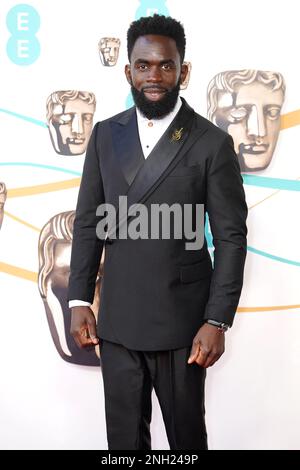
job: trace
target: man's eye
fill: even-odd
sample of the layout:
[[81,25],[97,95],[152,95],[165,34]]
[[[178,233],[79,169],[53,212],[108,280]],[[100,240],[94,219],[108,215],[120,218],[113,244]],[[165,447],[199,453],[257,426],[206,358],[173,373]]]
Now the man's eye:
[[171,65],[169,64],[163,64],[162,66],[163,70],[170,70],[171,69]]
[[146,70],[147,66],[146,64],[140,64],[139,67],[140,70]]
[[273,120],[277,119],[279,117],[280,113],[280,108],[274,107],[270,108],[268,108],[266,113],[268,117],[269,118]]

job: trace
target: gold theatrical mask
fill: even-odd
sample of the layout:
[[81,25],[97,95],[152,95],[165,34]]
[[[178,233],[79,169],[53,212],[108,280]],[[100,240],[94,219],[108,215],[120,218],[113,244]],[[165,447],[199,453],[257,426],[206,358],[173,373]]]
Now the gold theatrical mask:
[[96,101],[95,96],[92,92],[69,90],[67,91],[58,91],[54,92],[48,97],[46,106],[47,108],[47,120],[52,144],[56,152],[61,155],[78,155],[83,154],[86,150],[89,139],[92,131],[93,123],[93,118],[96,107]]
[[248,70],[230,71],[222,72],[214,77],[208,85],[208,118],[213,122],[232,136],[242,172],[251,172],[263,170],[268,167],[272,159],[279,135],[281,119],[281,110],[285,95],[285,85],[283,76],[279,73],[272,71]]
[[[68,362],[81,365],[100,366],[99,355],[99,345],[92,347],[89,350],[79,349],[70,333],[71,317],[71,311],[68,305],[67,295],[70,270],[70,264],[73,227],[75,211],[68,211],[56,215],[50,219],[41,231],[39,239],[39,268],[38,281],[39,291],[43,301],[50,330],[53,341],[58,352],[63,359]],[[104,251],[103,253],[99,271],[96,282],[96,286],[94,300],[91,307],[95,316],[97,321],[100,302],[101,288],[101,283],[103,275],[103,269]]]
[[112,66],[116,65],[118,58],[119,54],[120,44],[121,43],[120,39],[111,37],[104,37],[99,40],[98,46],[99,54],[102,65],[107,66]]

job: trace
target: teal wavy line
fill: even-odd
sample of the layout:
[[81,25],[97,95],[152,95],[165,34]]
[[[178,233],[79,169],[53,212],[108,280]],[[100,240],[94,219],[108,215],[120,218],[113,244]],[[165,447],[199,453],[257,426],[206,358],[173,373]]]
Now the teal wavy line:
[[273,255],[266,252],[262,251],[250,246],[248,246],[247,249],[249,251],[259,255],[262,256],[266,257],[275,261],[276,261],[292,265],[296,266],[300,266],[300,262],[291,260]]
[[[300,191],[300,180],[289,180],[277,178],[272,178],[261,176],[256,175],[242,174],[244,184],[259,187],[269,188],[283,190],[296,191]],[[0,112],[2,112],[26,121],[40,126],[44,128],[48,128],[47,124],[44,122],[27,116],[4,109],[0,107]],[[72,173],[72,171],[64,170],[60,169],[57,171],[63,171],[67,173]],[[48,167],[46,165],[44,168],[53,169],[56,167]],[[31,164],[29,165],[36,166]]]
[[277,178],[273,178],[261,176],[250,175],[246,174],[242,174],[242,179],[243,177],[244,184],[259,187],[269,188],[276,189],[294,191],[300,191],[300,180],[290,180]]
[[[300,181],[294,180],[288,180],[276,178],[270,178],[261,176],[247,175],[242,175],[245,184],[255,186],[263,187],[268,188],[285,190],[294,191],[300,191]],[[53,166],[33,163],[29,162],[0,162],[0,165],[7,166],[28,166],[37,167],[73,174],[77,176],[81,176],[81,173],[75,171]]]
[[43,121],[38,120],[21,114],[17,113],[1,108],[0,107],[0,112],[2,112],[15,117],[19,118],[36,125],[40,126],[44,128],[48,128],[48,125]]
[[[26,166],[37,167],[45,169],[53,170],[75,175],[77,176],[81,176],[81,173],[75,171],[53,166],[34,163],[26,162],[0,162],[0,166]],[[300,266],[300,262],[286,259],[284,258],[273,255],[250,246],[248,245],[247,250],[256,254],[262,256],[266,257],[275,261],[297,266]]]
[[26,166],[42,168],[44,169],[57,171],[74,175],[79,176],[83,175],[79,172],[59,167],[48,165],[34,163],[28,162],[0,162],[0,166]]

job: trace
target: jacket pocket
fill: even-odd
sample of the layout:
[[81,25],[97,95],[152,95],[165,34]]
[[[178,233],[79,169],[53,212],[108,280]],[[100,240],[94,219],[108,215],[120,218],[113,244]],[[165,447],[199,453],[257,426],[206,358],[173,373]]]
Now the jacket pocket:
[[193,176],[202,173],[203,169],[203,165],[194,165],[190,166],[182,166],[174,168],[168,175],[167,177],[186,176]]
[[211,257],[207,257],[200,261],[200,262],[184,266],[180,266],[180,279],[182,283],[189,283],[194,282],[207,277],[211,275],[212,271],[212,264],[210,258]]

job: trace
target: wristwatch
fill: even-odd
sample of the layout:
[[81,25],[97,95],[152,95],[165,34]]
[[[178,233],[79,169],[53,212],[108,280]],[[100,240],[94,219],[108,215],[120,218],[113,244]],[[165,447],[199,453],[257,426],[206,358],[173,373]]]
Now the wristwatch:
[[229,325],[223,322],[219,322],[214,320],[209,319],[205,321],[207,322],[206,323],[210,324],[217,327],[217,328],[223,332],[226,332],[230,327]]

